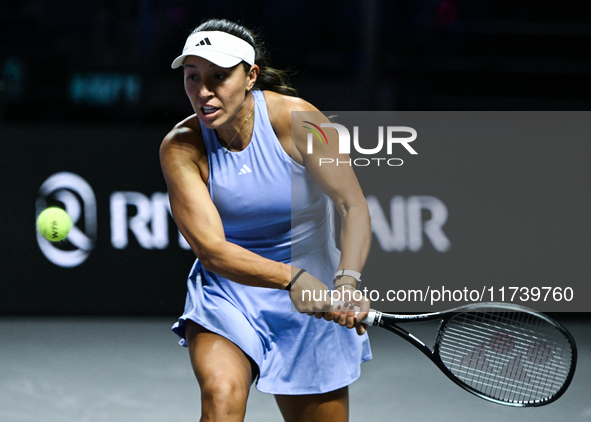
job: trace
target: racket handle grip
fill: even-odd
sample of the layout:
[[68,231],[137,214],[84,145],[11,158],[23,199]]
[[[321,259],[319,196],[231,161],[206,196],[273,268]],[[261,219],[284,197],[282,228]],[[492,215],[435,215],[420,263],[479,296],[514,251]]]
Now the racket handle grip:
[[[368,326],[377,325],[376,321],[378,313],[378,311],[371,309],[370,309],[368,313],[368,315],[365,319],[361,321],[363,324],[367,324]],[[336,308],[340,306],[344,307],[346,302],[334,300],[336,301],[333,301],[333,310],[338,310]],[[356,315],[360,312],[360,308],[358,306],[354,306],[354,311]],[[342,308],[341,310],[338,311],[342,311]]]

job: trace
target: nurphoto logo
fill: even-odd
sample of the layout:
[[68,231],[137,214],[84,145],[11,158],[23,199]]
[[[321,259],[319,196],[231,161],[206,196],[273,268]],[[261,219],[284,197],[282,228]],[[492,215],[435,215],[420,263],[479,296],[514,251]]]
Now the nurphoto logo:
[[[404,164],[403,159],[391,157],[394,151],[394,146],[401,145],[410,155],[417,155],[416,150],[409,144],[417,139],[417,131],[411,127],[403,126],[378,126],[377,146],[370,148],[365,148],[360,145],[359,132],[359,126],[353,126],[353,144],[354,148],[359,154],[371,156],[373,157],[361,157],[353,159],[341,160],[333,158],[319,158],[319,165],[344,165],[366,167],[366,166],[375,165],[379,166],[383,164],[394,167],[398,167]],[[307,153],[312,155],[314,148],[314,134],[320,143],[328,145],[328,139],[322,128],[334,128],[338,133],[339,154],[350,154],[351,150],[351,136],[349,131],[345,126],[335,123],[321,123],[317,125],[309,121],[302,121],[309,126],[302,126],[312,132],[307,134]],[[381,156],[374,156],[381,153],[385,145],[387,157]],[[401,134],[410,134],[410,136],[394,136]]]

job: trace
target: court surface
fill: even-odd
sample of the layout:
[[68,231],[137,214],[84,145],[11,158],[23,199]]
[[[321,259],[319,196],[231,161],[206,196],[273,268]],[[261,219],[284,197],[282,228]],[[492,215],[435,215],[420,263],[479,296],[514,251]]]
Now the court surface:
[[[173,318],[24,318],[0,317],[0,421],[87,422],[135,422],[198,421],[200,412],[199,389],[191,370],[186,349],[177,345],[175,335],[169,331]],[[591,319],[569,319],[559,320],[573,333],[579,349],[579,362],[573,382],[566,394],[555,403],[539,408],[511,408],[490,403],[469,394],[453,384],[423,355],[401,339],[384,330],[374,328],[371,332],[374,360],[363,365],[361,378],[350,387],[351,405],[351,421],[435,421],[522,422],[591,421]],[[269,422],[282,420],[272,396],[260,393],[253,386],[245,421]],[[414,333],[430,344],[431,338],[430,323],[415,325]],[[395,360],[387,362],[388,356],[396,356]]]

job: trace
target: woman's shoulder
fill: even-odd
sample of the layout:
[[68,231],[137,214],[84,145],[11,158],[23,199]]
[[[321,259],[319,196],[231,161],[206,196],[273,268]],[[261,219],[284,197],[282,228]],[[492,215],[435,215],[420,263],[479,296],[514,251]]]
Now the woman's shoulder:
[[203,139],[200,124],[196,114],[192,114],[194,115],[189,116],[176,124],[172,129],[166,136],[163,141],[168,142],[179,141],[184,138],[188,138],[192,137],[196,139]]
[[160,149],[161,156],[170,154],[174,155],[188,153],[194,157],[191,158],[196,158],[200,156],[206,155],[200,123],[196,115],[194,114],[176,124],[170,132],[165,137],[162,142]]
[[291,122],[291,111],[317,111],[317,108],[307,101],[299,97],[285,95],[271,91],[263,91],[269,115],[269,119],[274,129],[277,130],[285,129],[290,132]]
[[162,143],[163,148],[172,144],[176,144],[180,143],[185,144],[187,143],[196,145],[203,144],[203,136],[198,118],[195,113],[176,124],[172,129],[165,137]]
[[301,98],[282,94],[272,91],[265,90],[263,93],[270,112],[279,112],[288,113],[292,111],[308,111],[317,110],[311,103]]

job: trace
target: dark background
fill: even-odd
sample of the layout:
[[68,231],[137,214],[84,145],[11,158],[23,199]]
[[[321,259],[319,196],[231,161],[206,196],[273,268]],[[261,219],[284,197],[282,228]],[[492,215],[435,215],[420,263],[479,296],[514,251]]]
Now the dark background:
[[[233,19],[262,32],[275,67],[293,69],[291,80],[303,97],[322,110],[466,111],[589,110],[591,102],[591,27],[584,1],[386,1],[188,1],[124,0],[52,1],[33,0],[4,2],[0,6],[0,158],[4,204],[0,211],[2,226],[0,314],[148,315],[181,313],[187,275],[194,256],[178,246],[172,226],[168,248],[146,250],[130,235],[127,249],[114,249],[110,239],[109,197],[115,191],[134,191],[148,196],[166,190],[158,163],[158,145],[165,134],[178,121],[192,112],[183,90],[180,70],[172,71],[169,64],[181,51],[188,33],[204,19],[213,17]],[[95,249],[84,264],[70,269],[54,265],[41,254],[35,239],[34,216],[39,187],[50,176],[62,170],[78,174],[93,186],[97,197],[98,233]],[[570,220],[580,236],[571,252],[583,259],[588,249],[589,227],[580,210],[588,209],[587,188],[590,174],[582,163],[589,152],[578,136],[576,142],[567,133],[559,140],[548,140],[537,148],[532,140],[521,145],[520,153],[469,145],[481,164],[492,151],[490,166],[512,155],[511,168],[534,166],[536,175],[555,165],[573,171],[555,173],[564,196],[552,189],[547,201],[580,211]],[[451,208],[446,229],[453,248],[469,249],[467,216],[470,200]],[[450,188],[439,186],[436,174],[430,179],[398,187],[401,195],[433,195],[450,206]],[[390,252],[390,259],[428,267],[431,258],[442,262],[453,252],[437,253],[426,243],[421,251]],[[528,176],[528,185],[541,197],[547,179]],[[506,180],[486,188],[495,192],[520,186],[519,181]],[[496,256],[481,256],[470,267],[492,268]],[[527,267],[542,272],[546,258],[533,256]],[[514,190],[507,200],[518,205],[529,193],[525,188],[520,197]],[[472,165],[469,169],[485,179],[486,167]],[[429,152],[427,144],[420,149],[420,137],[415,143],[420,158]],[[459,166],[454,177],[460,179],[473,177]],[[569,270],[582,276],[584,269],[568,262]],[[555,229],[560,242],[571,233]],[[515,252],[508,246],[498,252],[500,257]],[[441,153],[452,156],[455,144]],[[554,214],[546,214],[542,221],[551,222]],[[530,149],[541,158],[531,160]],[[486,198],[486,190],[474,193]],[[567,284],[557,276],[556,284]],[[494,235],[494,226],[485,228]],[[519,226],[512,233],[519,237]]]

